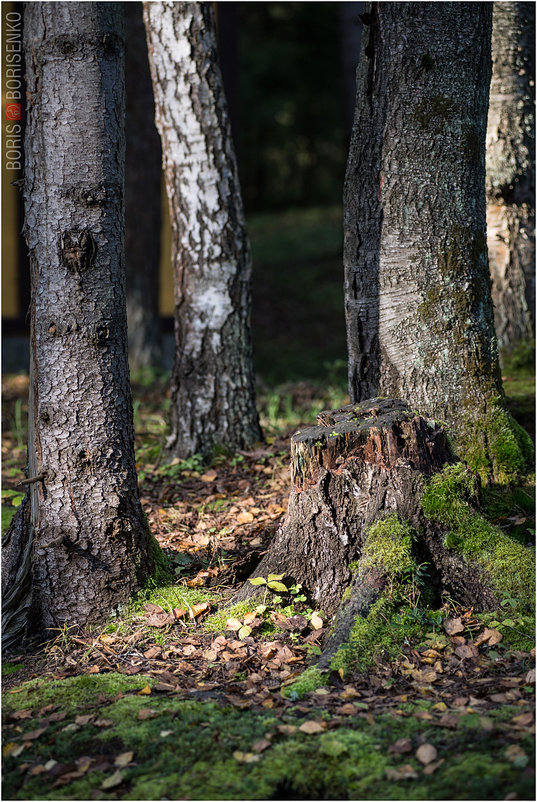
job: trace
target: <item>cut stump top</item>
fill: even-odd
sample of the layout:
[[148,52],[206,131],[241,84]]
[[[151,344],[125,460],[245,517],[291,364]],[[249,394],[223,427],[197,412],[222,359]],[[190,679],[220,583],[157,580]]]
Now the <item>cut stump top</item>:
[[297,492],[317,482],[321,468],[337,474],[352,461],[358,460],[388,469],[406,466],[429,476],[446,465],[446,456],[455,458],[450,448],[442,424],[409,407],[408,403],[399,399],[373,398],[354,404],[350,404],[335,410],[321,412],[318,416],[319,425],[298,431],[291,438],[291,462],[293,487]]

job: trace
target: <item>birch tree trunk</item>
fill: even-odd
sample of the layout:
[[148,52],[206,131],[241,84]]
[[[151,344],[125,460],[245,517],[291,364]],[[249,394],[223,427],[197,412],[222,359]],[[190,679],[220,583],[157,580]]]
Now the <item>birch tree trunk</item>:
[[161,208],[161,156],[160,139],[154,123],[154,102],[141,2],[123,3],[125,17],[126,133],[125,196],[125,247],[127,274],[127,308],[130,367],[136,369],[151,366],[160,367],[162,358],[159,307],[159,283]]
[[255,402],[249,319],[250,309],[250,257],[236,164],[217,54],[212,3],[146,2],[144,12],[156,105],[156,119],[162,142],[164,168],[169,199],[173,242],[172,255],[175,280],[175,334],[176,348],[171,387],[171,436],[168,442],[170,455],[184,458],[198,451],[208,455],[216,444],[235,449],[250,444],[261,437]]
[[3,643],[10,646],[22,633],[40,634],[64,625],[83,624],[100,619],[122,603],[144,582],[151,568],[149,532],[140,506],[134,463],[132,412],[128,373],[123,240],[124,123],[124,46],[119,3],[27,3],[24,20],[28,109],[25,150],[25,229],[31,268],[31,388],[29,410],[29,491],[8,535],[3,557]]
[[534,85],[535,77],[535,5],[527,2],[495,2],[493,14],[492,50],[493,62],[487,135],[487,234],[496,330],[500,348],[510,351],[519,341],[533,337],[535,310],[535,167],[534,159],[535,143]]
[[485,477],[506,478],[491,448],[501,428],[515,441],[504,406],[493,321],[485,226],[485,136],[490,68],[491,6],[487,3],[367,3],[358,85],[356,113],[345,182],[344,205],[345,297],[351,401],[357,401],[378,395],[403,398],[419,409],[450,423],[458,453]]

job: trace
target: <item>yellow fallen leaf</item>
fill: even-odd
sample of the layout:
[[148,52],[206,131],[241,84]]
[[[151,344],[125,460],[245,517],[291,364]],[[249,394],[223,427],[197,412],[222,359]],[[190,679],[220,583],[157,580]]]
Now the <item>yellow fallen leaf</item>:
[[238,619],[234,618],[231,618],[226,621],[226,630],[234,631],[238,631],[242,626],[242,622]]
[[317,612],[313,612],[311,616],[310,621],[312,628],[315,630],[321,629],[324,625],[324,621],[323,620]]
[[124,768],[129,765],[132,761],[134,756],[133,750],[128,752],[122,753],[116,757],[114,761],[114,765],[120,768]]
[[252,763],[257,762],[261,759],[259,754],[255,754],[251,752],[243,752],[239,750],[233,752],[233,756],[238,762],[245,763]]
[[192,618],[196,618],[204,612],[210,609],[210,602],[200,602],[202,603],[194,604],[190,609],[190,614]]
[[250,635],[252,631],[251,627],[247,626],[241,626],[241,627],[238,632],[238,636],[239,640],[243,640]]
[[115,787],[123,782],[124,777],[120,770],[118,769],[110,776],[104,780],[100,787],[102,790],[106,790]]
[[142,689],[137,692],[137,695],[150,695],[151,693],[151,688],[148,683]]

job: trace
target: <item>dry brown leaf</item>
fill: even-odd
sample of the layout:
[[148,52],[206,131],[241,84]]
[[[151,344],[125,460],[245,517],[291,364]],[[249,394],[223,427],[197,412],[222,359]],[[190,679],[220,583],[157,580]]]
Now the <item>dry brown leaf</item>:
[[153,646],[143,653],[146,659],[154,659],[158,657],[162,656],[162,648],[158,646]]
[[475,641],[475,645],[478,646],[486,642],[489,646],[493,646],[497,644],[502,640],[503,636],[499,631],[495,629],[485,628],[477,637]]
[[423,744],[417,749],[415,754],[417,759],[424,765],[431,763],[436,760],[438,754],[436,748],[432,745],[428,743]]
[[288,736],[293,734],[297,731],[297,727],[294,725],[287,725],[283,724],[277,726],[277,730],[283,735],[284,735]]
[[339,694],[340,699],[347,701],[361,696],[360,692],[359,692],[352,686],[346,686]]
[[88,715],[80,715],[76,716],[75,721],[76,724],[80,726],[84,726],[91,722],[94,718],[94,716],[90,714]]
[[28,741],[35,740],[38,738],[46,731],[47,727],[43,727],[23,734],[21,741]]
[[402,766],[397,768],[387,768],[385,772],[387,780],[396,781],[403,779],[416,779],[418,776],[418,774],[414,768],[410,764],[406,764]]
[[349,716],[354,715],[358,712],[358,708],[350,702],[342,705],[338,710],[338,714],[345,715]]
[[440,767],[438,766],[442,765],[445,761],[444,757],[439,760],[428,764],[424,767],[423,772],[426,775],[431,775]]
[[462,659],[470,658],[474,658],[478,656],[479,652],[477,647],[473,644],[467,644],[465,645],[457,646],[454,651],[456,655]]
[[511,719],[509,723],[514,726],[518,728],[524,728],[532,726],[534,722],[534,716],[532,712],[527,712],[518,715]]
[[408,753],[412,751],[412,741],[408,738],[400,738],[390,746],[388,751],[392,753],[399,754],[403,754]]
[[176,618],[172,615],[164,612],[161,613],[153,613],[146,616],[145,622],[147,626],[163,627],[174,623]]
[[212,663],[216,661],[218,657],[218,654],[216,650],[212,649],[208,649],[201,654],[203,654],[203,658]]
[[254,515],[250,512],[244,511],[239,513],[236,517],[236,522],[240,524],[244,524],[251,523],[254,519]]
[[214,469],[210,469],[205,473],[200,476],[200,479],[204,482],[212,482],[216,480],[217,478],[217,473]]
[[271,746],[271,743],[267,738],[263,738],[252,744],[252,750],[255,752],[260,753]]
[[164,612],[163,608],[160,606],[149,602],[144,605],[142,609],[147,613],[160,613]]
[[317,734],[324,731],[323,726],[316,721],[312,720],[307,720],[303,724],[299,726],[299,730],[304,733],[309,735],[313,734]]
[[21,720],[28,719],[32,717],[32,709],[25,709],[13,712],[9,717],[12,720]]
[[138,711],[137,719],[142,721],[156,717],[159,714],[153,709],[147,708],[143,708]]
[[465,628],[460,617],[456,618],[450,618],[445,620],[443,624],[445,632],[450,635],[454,635],[460,632],[464,631]]

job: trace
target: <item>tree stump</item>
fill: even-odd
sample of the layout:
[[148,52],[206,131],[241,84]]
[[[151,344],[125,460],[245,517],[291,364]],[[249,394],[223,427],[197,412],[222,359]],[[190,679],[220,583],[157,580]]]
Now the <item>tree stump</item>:
[[[457,461],[442,425],[412,410],[401,400],[374,398],[318,415],[319,425],[296,432],[291,441],[291,461],[292,483],[287,515],[274,540],[252,576],[267,577],[269,573],[284,574],[285,582],[301,583],[312,604],[331,618],[338,613],[321,664],[348,635],[356,615],[365,616],[390,580],[381,562],[364,553],[364,545],[369,527],[390,513],[413,528],[412,553],[416,565],[428,563],[428,581],[437,597],[444,591],[463,603],[485,609],[496,607],[498,602],[481,569],[444,544],[447,529],[424,516],[421,503],[427,479]],[[257,594],[259,589],[246,582],[235,597],[237,601]],[[479,481],[476,476],[472,503],[478,504]]]

